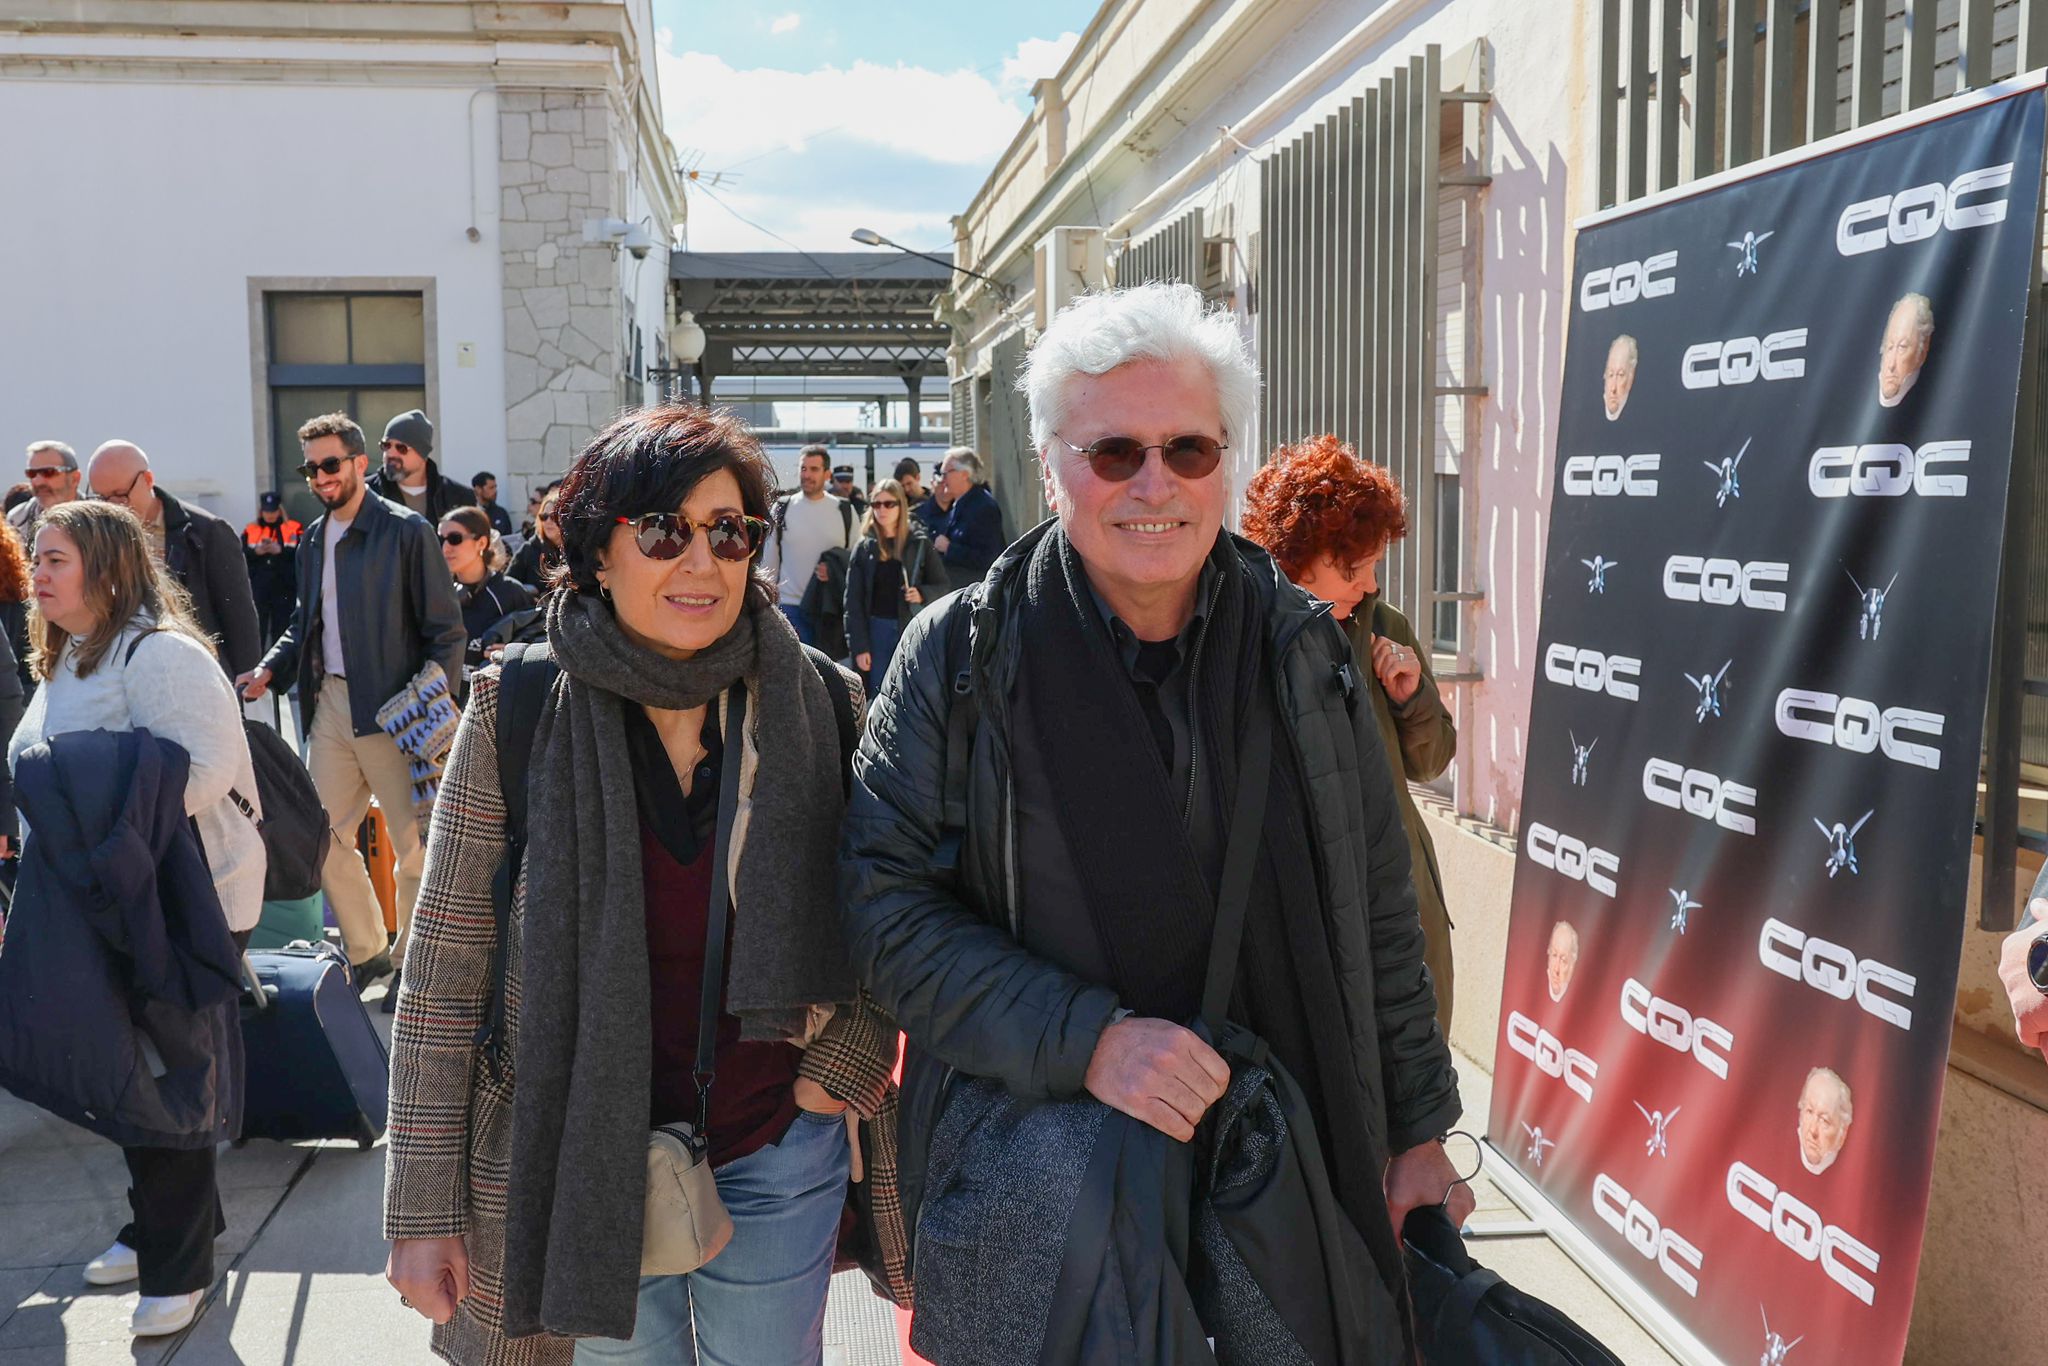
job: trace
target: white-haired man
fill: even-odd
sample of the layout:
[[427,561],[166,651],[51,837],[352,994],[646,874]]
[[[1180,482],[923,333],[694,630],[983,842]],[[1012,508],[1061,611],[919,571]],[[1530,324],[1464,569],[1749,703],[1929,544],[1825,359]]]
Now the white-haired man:
[[[1174,1360],[1175,1333],[1216,1338],[1244,1353],[1290,1338],[1306,1359],[1393,1361],[1411,1357],[1398,1229],[1408,1211],[1448,1199],[1454,1222],[1472,1207],[1438,1141],[1460,1114],[1453,1066],[1437,1026],[1405,836],[1377,726],[1344,637],[1256,546],[1224,532],[1227,445],[1247,432],[1258,384],[1235,324],[1187,286],[1159,284],[1090,296],[1065,309],[1035,345],[1025,381],[1051,521],[1007,549],[985,578],[912,622],[858,753],[843,854],[845,913],[858,972],[912,1040],[904,1099],[904,1186],[921,1278],[911,1345],[935,1361],[1081,1360],[1085,1344],[1126,1331],[1114,1287],[1135,1278],[1188,1291],[1171,1326],[1138,1325],[1139,1360]],[[1328,1178],[1311,1192],[1318,1228],[1370,1253],[1345,1259],[1300,1226],[1237,1239],[1259,1213],[1208,1201],[1207,1159],[1275,1098],[1293,1118],[1280,1142]],[[1253,1312],[1214,1283],[1233,1272],[1264,1290]],[[1191,1253],[1167,1231],[1193,1227]],[[993,1239],[1005,1256],[973,1255]]]
[[1897,407],[1914,386],[1930,352],[1934,323],[1931,301],[1925,294],[1907,293],[1896,302],[1889,314],[1881,346],[1878,394],[1880,405],[1885,408]]
[[1798,1138],[1802,1164],[1809,1173],[1817,1175],[1826,1172],[1833,1165],[1846,1142],[1854,1112],[1852,1093],[1845,1081],[1832,1069],[1817,1066],[1810,1070],[1803,1085],[1798,1105]]
[[1554,924],[1549,937],[1546,954],[1546,984],[1550,1001],[1561,1002],[1568,989],[1574,974],[1580,951],[1580,941],[1576,928],[1567,921],[1559,921]]
[[1635,337],[1623,333],[1611,343],[1603,373],[1603,406],[1606,419],[1611,422],[1619,419],[1631,395],[1639,361],[1639,349]]

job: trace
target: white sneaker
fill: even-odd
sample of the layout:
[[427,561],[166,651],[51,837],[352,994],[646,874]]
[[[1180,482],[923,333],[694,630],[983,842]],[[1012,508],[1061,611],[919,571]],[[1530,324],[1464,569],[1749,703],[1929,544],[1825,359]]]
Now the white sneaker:
[[136,1251],[117,1240],[104,1252],[85,1266],[84,1279],[89,1285],[108,1286],[122,1284],[136,1279],[138,1275],[138,1255]]
[[182,1331],[192,1323],[203,1296],[203,1290],[165,1297],[141,1297],[131,1321],[131,1331],[135,1336],[148,1337],[171,1335]]

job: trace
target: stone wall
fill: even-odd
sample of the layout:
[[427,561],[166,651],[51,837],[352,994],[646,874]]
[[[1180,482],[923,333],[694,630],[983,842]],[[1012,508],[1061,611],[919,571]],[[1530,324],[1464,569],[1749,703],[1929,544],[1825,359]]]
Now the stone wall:
[[624,317],[614,250],[582,240],[587,219],[620,216],[613,114],[602,91],[499,91],[501,233],[505,312],[508,506],[522,506],[525,488],[543,478],[559,476],[590,435],[613,415],[627,358],[618,353]]

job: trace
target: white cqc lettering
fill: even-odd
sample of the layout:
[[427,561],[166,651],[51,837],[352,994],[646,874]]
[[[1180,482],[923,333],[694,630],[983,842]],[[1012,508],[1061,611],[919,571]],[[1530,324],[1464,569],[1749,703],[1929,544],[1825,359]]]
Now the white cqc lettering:
[[1872,702],[1821,691],[1787,688],[1778,695],[1775,712],[1778,729],[1786,736],[1860,753],[1878,752],[1899,763],[1939,770],[1941,757],[1938,746],[1919,743],[1906,737],[1916,735],[1940,740],[1946,727],[1944,715],[1906,707],[1879,708]]
[[1508,1042],[1513,1051],[1529,1060],[1545,1075],[1562,1081],[1566,1088],[1586,1102],[1592,1102],[1598,1064],[1579,1050],[1565,1048],[1557,1038],[1520,1012],[1510,1014],[1507,1032]]
[[1573,456],[1565,462],[1562,483],[1564,493],[1569,496],[1615,497],[1655,497],[1658,491],[1657,475],[1661,461],[1660,455],[1652,453],[1635,455]]
[[1787,610],[1785,593],[1757,587],[1766,583],[1786,583],[1790,565],[1783,562],[1739,562],[1725,558],[1673,555],[1667,559],[1663,581],[1665,595],[1674,600],[1721,605],[1740,605],[1757,610],[1780,612]]
[[1559,642],[1550,646],[1545,655],[1545,675],[1548,681],[1586,691],[1604,693],[1621,700],[1634,701],[1639,698],[1640,658],[1608,654]]
[[1620,996],[1620,1009],[1623,1020],[1632,1029],[1678,1052],[1691,1054],[1698,1063],[1719,1079],[1726,1080],[1728,1073],[1727,1051],[1733,1048],[1733,1035],[1728,1029],[1705,1017],[1695,1017],[1683,1008],[1653,995],[1647,986],[1632,977],[1625,983]]
[[1801,328],[1774,332],[1762,338],[1742,337],[1723,342],[1709,341],[1688,347],[1681,361],[1681,377],[1685,388],[1693,390],[1747,384],[1757,380],[1774,381],[1803,378],[1806,368],[1804,357],[1787,354],[1805,348],[1809,330]]
[[1703,1259],[1700,1249],[1671,1229],[1662,1226],[1654,1214],[1604,1171],[1596,1176],[1592,1197],[1595,1214],[1647,1260],[1654,1262],[1664,1274],[1686,1294],[1696,1299]]
[[[1673,809],[1677,809],[1737,833],[1754,836],[1756,829],[1754,810],[1757,794],[1755,789],[1697,769],[1688,769],[1672,761],[1652,757],[1645,765],[1642,783],[1644,795],[1654,803]],[[1746,813],[1737,807],[1750,808]]]
[[1739,1160],[1728,1169],[1725,1186],[1730,1207],[1809,1263],[1819,1261],[1828,1277],[1867,1306],[1874,1304],[1875,1287],[1849,1263],[1874,1277],[1880,1266],[1880,1254],[1834,1225],[1828,1223],[1815,1211]]
[[1673,277],[1678,261],[1678,252],[1669,251],[1609,268],[1590,270],[1582,281],[1580,300],[1582,311],[1589,312],[1624,306],[1637,300],[1667,296],[1674,293],[1676,282]]
[[1966,463],[1970,453],[1970,441],[1933,442],[1916,449],[1899,444],[1824,447],[1816,450],[1809,464],[1809,489],[1814,496],[1822,498],[1869,497],[1899,497],[1911,492],[1921,497],[1964,497],[1968,489],[1968,474],[1936,474],[1937,466]]
[[1530,826],[1527,846],[1531,860],[1538,865],[1585,884],[1593,890],[1611,899],[1616,896],[1617,886],[1614,877],[1619,871],[1619,857],[1599,847],[1592,847],[1539,822]]
[[1852,256],[1925,239],[1945,230],[1959,231],[2003,222],[2007,207],[2003,194],[1991,199],[1990,193],[2010,185],[2014,162],[1968,171],[1945,184],[1938,182],[1851,203],[1838,220],[1836,244],[1840,255]]
[[1810,937],[1782,920],[1767,919],[1759,939],[1759,959],[1768,970],[1795,981],[1799,981],[1840,1001],[1854,999],[1866,1013],[1909,1033],[1913,1025],[1910,1007],[1876,995],[1881,988],[1909,1002],[1915,994],[1916,978],[1874,960],[1858,958],[1847,949],[1817,937]]

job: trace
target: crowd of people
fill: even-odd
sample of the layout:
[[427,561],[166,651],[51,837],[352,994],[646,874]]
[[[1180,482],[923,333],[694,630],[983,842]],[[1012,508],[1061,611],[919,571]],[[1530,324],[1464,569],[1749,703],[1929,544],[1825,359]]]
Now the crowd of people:
[[[241,951],[263,914],[264,839],[240,705],[289,688],[332,839],[319,875],[358,991],[382,982],[394,1019],[385,1222],[391,1283],[456,1363],[818,1363],[830,1275],[852,1264],[912,1315],[911,1345],[935,1364],[1184,1359],[1206,1340],[1223,1360],[1390,1361],[1416,1353],[1401,1247],[1410,1216],[1462,1221],[1473,1201],[1442,1144],[1461,1114],[1450,1048],[1452,960],[1445,892],[1408,784],[1443,772],[1458,738],[1416,629],[1380,594],[1378,565],[1407,522],[1392,476],[1333,435],[1263,451],[1231,532],[1230,444],[1251,427],[1257,377],[1235,323],[1186,286],[1150,285],[1080,299],[1037,339],[1023,384],[1051,518],[1012,541],[972,449],[949,450],[929,491],[913,458],[863,493],[821,446],[801,452],[798,489],[780,494],[758,440],[732,416],[688,404],[635,410],[607,425],[513,525],[487,472],[465,486],[441,474],[424,412],[391,420],[373,469],[364,430],[343,412],[301,426],[302,475],[323,513],[304,526],[270,493],[242,534],[158,488],[139,446],[36,443],[0,543],[0,718],[10,733],[0,855],[22,854],[15,937],[0,954],[0,1083],[122,1144],[136,1218],[85,1272],[94,1285],[138,1284],[137,1335],[179,1332],[212,1282],[216,1143],[235,1136],[242,1081],[232,1013]],[[353,838],[373,799],[386,815],[397,868],[395,936]],[[2024,1038],[2048,1030],[2032,926],[2008,941],[2007,978]],[[118,833],[157,864],[79,883],[64,855]],[[447,728],[418,725],[437,696],[460,705]],[[96,983],[53,1003],[38,979]],[[142,1101],[104,1102],[145,1076]]]

